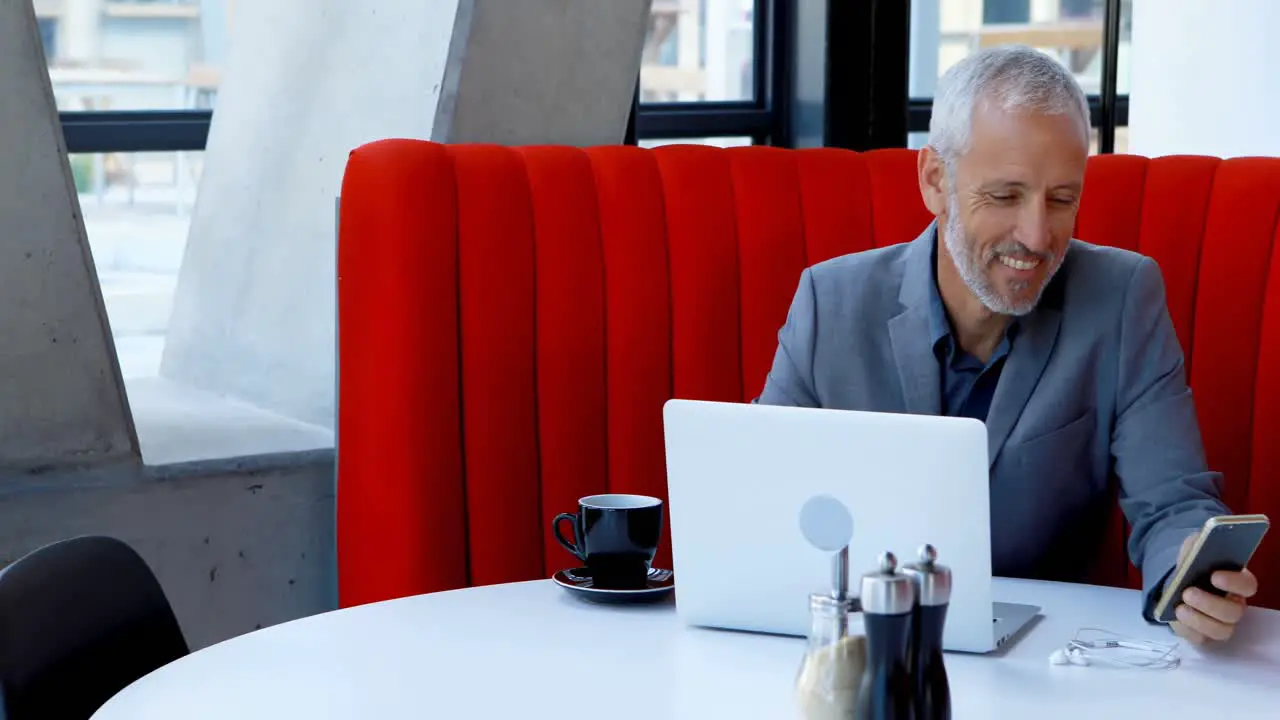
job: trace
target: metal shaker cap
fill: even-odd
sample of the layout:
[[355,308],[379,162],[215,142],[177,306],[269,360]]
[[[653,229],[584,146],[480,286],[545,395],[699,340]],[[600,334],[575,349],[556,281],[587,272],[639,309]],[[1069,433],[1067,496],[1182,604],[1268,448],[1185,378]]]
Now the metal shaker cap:
[[838,613],[847,614],[854,611],[856,607],[856,598],[847,597],[843,598],[837,597],[827,593],[811,593],[810,598],[810,611],[816,613],[834,615]]
[[863,575],[861,582],[860,603],[863,614],[899,615],[912,611],[915,603],[915,586],[909,577],[897,571],[896,557],[890,552],[885,552],[880,557],[878,570]]
[[911,578],[915,586],[917,601],[921,606],[937,606],[949,604],[952,585],[952,574],[949,568],[936,563],[936,550],[932,545],[926,544],[919,549],[919,562],[903,565],[902,572]]

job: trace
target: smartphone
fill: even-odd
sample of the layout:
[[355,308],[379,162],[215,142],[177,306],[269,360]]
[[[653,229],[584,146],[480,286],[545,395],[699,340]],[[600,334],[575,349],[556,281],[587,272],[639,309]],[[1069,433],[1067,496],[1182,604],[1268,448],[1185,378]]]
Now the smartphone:
[[1169,623],[1176,620],[1175,611],[1181,600],[1184,591],[1189,587],[1196,587],[1220,596],[1226,594],[1211,584],[1211,575],[1218,570],[1239,571],[1246,566],[1269,528],[1269,517],[1259,514],[1212,517],[1206,522],[1195,543],[1169,580],[1153,614],[1158,622]]

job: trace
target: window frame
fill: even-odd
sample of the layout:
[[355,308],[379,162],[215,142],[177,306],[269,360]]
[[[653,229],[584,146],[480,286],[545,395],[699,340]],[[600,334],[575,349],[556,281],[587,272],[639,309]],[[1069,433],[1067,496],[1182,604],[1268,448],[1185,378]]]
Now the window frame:
[[[797,106],[793,75],[796,64],[795,20],[798,0],[754,0],[754,96],[751,100],[640,103],[638,81],[624,142],[722,136],[749,136],[753,143],[793,147],[793,108]],[[927,132],[932,98],[906,97],[905,113],[896,109],[904,96],[875,85],[867,68],[849,66],[853,60],[865,60],[876,68],[877,77],[906,78],[911,48],[901,42],[901,22],[868,24],[875,1],[863,9],[830,15],[826,31],[828,37],[860,38],[870,31],[870,45],[857,42],[827,43],[826,87],[834,102],[828,112],[827,145],[838,147],[906,147],[908,133]],[[59,111],[68,153],[200,151],[206,147],[213,110],[73,111]],[[1092,126],[1099,129],[1099,153],[1113,153],[1116,128],[1128,125],[1129,96],[1117,94],[1117,59],[1121,29],[1121,0],[1106,0],[1103,45],[1102,94],[1089,96]],[[859,55],[866,46],[875,48],[873,57]],[[877,29],[891,33],[892,37],[876,37]],[[851,102],[853,95],[868,101]]]
[[115,153],[182,151],[201,151],[205,149],[212,117],[212,110],[64,111],[58,113],[68,153]]
[[[633,100],[633,117],[629,123],[627,142],[713,136],[749,136],[755,144],[788,145],[786,103],[789,93],[790,79],[786,69],[789,42],[788,5],[795,0],[755,0],[753,14],[754,98],[742,101],[643,103]],[[213,110],[61,111],[59,115],[69,153],[176,151],[200,151],[205,149]]]
[[634,98],[625,143],[634,145],[640,140],[668,140],[686,138],[732,136],[749,136],[754,144],[789,145],[787,109],[791,86],[788,65],[790,53],[790,5],[795,0],[755,0],[753,7],[753,99],[738,101],[694,101],[651,103],[639,101],[639,81]]

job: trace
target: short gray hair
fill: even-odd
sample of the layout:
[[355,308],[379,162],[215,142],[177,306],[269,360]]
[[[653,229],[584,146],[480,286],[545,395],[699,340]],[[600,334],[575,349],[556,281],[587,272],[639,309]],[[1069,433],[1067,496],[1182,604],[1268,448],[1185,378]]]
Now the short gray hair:
[[1091,127],[1088,103],[1083,91],[1068,69],[1055,59],[1035,49],[1018,45],[1006,45],[982,50],[967,57],[949,69],[940,79],[932,108],[928,142],[941,157],[949,172],[958,157],[969,149],[973,117],[979,101],[985,99],[1003,110],[1023,109],[1048,114],[1075,114],[1081,122],[1086,141]]

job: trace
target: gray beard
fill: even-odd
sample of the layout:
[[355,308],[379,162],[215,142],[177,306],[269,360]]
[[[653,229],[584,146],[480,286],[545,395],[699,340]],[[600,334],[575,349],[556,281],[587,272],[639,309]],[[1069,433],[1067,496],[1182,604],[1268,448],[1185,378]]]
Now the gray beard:
[[[1050,263],[1050,270],[1043,283],[1033,297],[1020,303],[1003,295],[993,284],[985,270],[1001,248],[992,248],[985,257],[979,257],[960,223],[957,198],[953,193],[948,199],[948,211],[943,238],[949,254],[961,278],[970,290],[989,311],[998,314],[1014,316],[1023,316],[1035,309],[1043,292],[1061,265],[1060,258],[1050,256],[1043,261]],[[1028,283],[1020,281],[1010,287],[1016,291],[1024,290]]]

